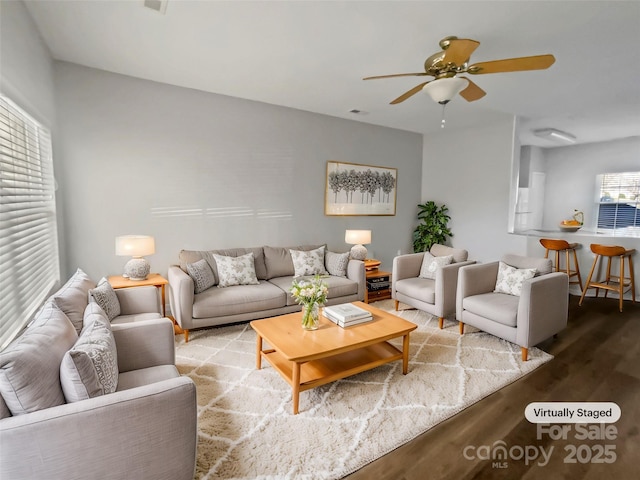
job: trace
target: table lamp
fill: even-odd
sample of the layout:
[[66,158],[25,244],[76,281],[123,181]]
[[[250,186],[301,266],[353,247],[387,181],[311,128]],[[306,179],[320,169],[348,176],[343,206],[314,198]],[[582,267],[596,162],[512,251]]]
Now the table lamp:
[[131,256],[132,258],[125,264],[123,277],[136,281],[141,281],[146,279],[150,271],[150,264],[143,256],[155,254],[155,242],[153,237],[141,235],[126,235],[116,237],[116,256]]
[[371,244],[371,230],[346,230],[345,237],[345,242],[353,245],[350,251],[350,258],[357,260],[365,260],[367,254],[367,250],[364,244]]

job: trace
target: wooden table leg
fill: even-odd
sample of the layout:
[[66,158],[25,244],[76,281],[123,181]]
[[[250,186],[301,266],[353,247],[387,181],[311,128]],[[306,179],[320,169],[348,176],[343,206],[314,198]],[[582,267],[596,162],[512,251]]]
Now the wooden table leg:
[[403,338],[403,373],[405,376],[408,372],[408,365],[409,345],[410,343],[409,338],[409,334],[406,334]]
[[262,343],[262,337],[259,335],[257,335],[256,346],[256,369],[260,370],[261,368],[261,363]]
[[162,313],[163,317],[166,317],[165,295],[165,286],[164,284],[160,286],[161,290],[161,303]]
[[292,393],[293,413],[294,415],[298,414],[299,410],[299,404],[300,382],[300,364],[296,362],[293,363],[292,389]]

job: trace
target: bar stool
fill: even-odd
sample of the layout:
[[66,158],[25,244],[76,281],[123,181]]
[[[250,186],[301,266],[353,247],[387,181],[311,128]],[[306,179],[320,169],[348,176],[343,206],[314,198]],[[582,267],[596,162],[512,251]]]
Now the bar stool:
[[[546,249],[545,258],[548,258],[549,251],[555,251],[555,270],[560,272],[560,253],[565,252],[565,267],[562,271],[566,272],[569,277],[569,283],[578,284],[582,292],[583,286],[579,269],[576,251],[576,249],[581,245],[577,243],[568,243],[567,241],[560,239],[550,239],[544,238],[540,240],[541,245]],[[570,263],[570,252],[573,252],[573,256],[574,270],[571,270]],[[575,277],[577,277],[577,281],[571,281],[571,277]]]
[[[619,311],[623,312],[623,295],[626,287],[630,287],[632,294],[632,300],[635,304],[635,293],[634,274],[632,256],[636,249],[626,249],[621,246],[590,244],[591,251],[596,254],[596,256],[580,299],[579,304],[581,306],[587,290],[590,288],[596,288],[596,298],[599,293],[599,289],[605,289],[605,299],[609,291],[619,292]],[[603,257],[607,257],[607,266],[605,280],[600,282],[592,281],[592,277],[598,262]],[[620,264],[620,270],[617,276],[611,274],[611,262],[614,257],[618,257]],[[624,258],[628,259],[629,276],[625,276]]]

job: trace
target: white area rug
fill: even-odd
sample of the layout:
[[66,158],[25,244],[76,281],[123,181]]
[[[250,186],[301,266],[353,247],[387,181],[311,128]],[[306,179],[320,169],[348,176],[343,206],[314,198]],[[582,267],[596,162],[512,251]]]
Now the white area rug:
[[[265,360],[261,370],[255,370],[255,334],[248,324],[194,331],[186,345],[181,336],[177,344],[177,366],[181,373],[190,376],[197,384],[199,433],[196,475],[199,479],[338,479],[355,471],[550,360],[552,356],[535,348],[529,349],[529,361],[521,362],[519,347],[467,326],[464,336],[459,336],[457,322],[446,320],[444,330],[438,330],[436,317],[414,310],[405,310],[397,314],[419,326],[411,335],[409,374],[402,375],[400,361],[300,394],[300,414],[292,415],[291,388]],[[393,311],[393,301],[375,303],[378,308]]]

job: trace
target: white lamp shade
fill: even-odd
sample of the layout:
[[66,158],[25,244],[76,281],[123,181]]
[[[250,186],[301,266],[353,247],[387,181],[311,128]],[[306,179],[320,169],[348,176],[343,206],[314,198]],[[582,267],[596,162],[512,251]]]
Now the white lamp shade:
[[467,87],[468,83],[467,79],[456,77],[446,77],[444,78],[440,78],[430,82],[425,85],[422,90],[430,96],[436,103],[446,104],[465,88]]
[[345,242],[349,244],[359,245],[370,244],[371,242],[371,230],[346,230],[345,237]]
[[116,237],[116,255],[121,256],[140,257],[155,254],[155,242],[153,237],[141,235],[127,235]]

